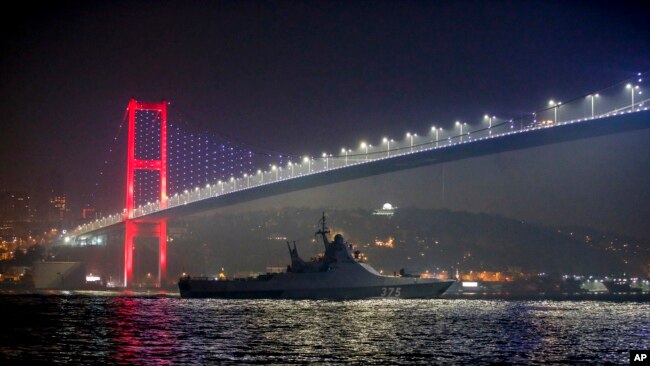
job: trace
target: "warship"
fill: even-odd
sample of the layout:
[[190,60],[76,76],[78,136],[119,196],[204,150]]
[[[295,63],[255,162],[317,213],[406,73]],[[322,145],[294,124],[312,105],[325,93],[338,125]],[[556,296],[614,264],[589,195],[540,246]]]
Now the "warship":
[[273,299],[321,299],[344,300],[381,298],[427,299],[440,297],[455,281],[411,276],[384,276],[366,263],[359,251],[353,249],[340,234],[335,235],[332,242],[329,238],[329,230],[326,225],[326,220],[324,212],[315,235],[322,237],[325,252],[313,259],[306,261],[299,257],[295,241],[293,247],[287,242],[291,262],[286,272],[262,274],[254,278],[236,279],[229,279],[222,276],[216,277],[198,277],[182,276],[178,284],[181,298]]

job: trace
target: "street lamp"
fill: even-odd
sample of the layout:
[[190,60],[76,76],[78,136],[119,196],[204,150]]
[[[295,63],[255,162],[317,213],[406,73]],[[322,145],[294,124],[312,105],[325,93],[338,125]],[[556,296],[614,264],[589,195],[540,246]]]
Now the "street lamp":
[[439,141],[439,131],[442,131],[442,128],[437,128],[434,126],[433,125],[432,130],[435,134],[435,146],[438,147]]
[[311,159],[308,157],[304,157],[303,159],[303,163],[304,162],[308,163],[308,173],[311,173]]
[[364,142],[362,142],[360,146],[361,146],[361,148],[365,149],[365,159],[367,162],[368,158],[368,149],[369,145]]
[[348,150],[344,148],[342,148],[341,152],[345,154],[345,164],[347,167],[348,161]]
[[558,102],[556,103],[552,100],[549,101],[549,106],[554,107],[554,124],[557,124],[557,112],[558,108],[561,104],[561,102]]
[[247,188],[251,187],[250,186],[250,177],[249,175],[245,173],[244,176],[247,180]]
[[587,97],[591,99],[591,118],[593,119],[595,117],[594,110],[594,99],[600,96],[598,95],[600,94],[592,94]]
[[631,110],[634,111],[634,99],[635,89],[639,90],[639,86],[637,85],[635,86],[631,84],[627,84],[625,88],[630,89],[631,93]]
[[410,138],[410,151],[413,152],[413,141],[414,137],[417,137],[417,134],[412,134],[408,132],[407,132],[406,136]]
[[492,133],[492,131],[491,131],[493,119],[497,118],[494,116],[490,116],[486,114],[484,117],[484,119],[487,119],[489,124],[488,128],[489,132],[489,135],[493,134]]
[[291,176],[293,179],[294,173],[294,164],[290,161],[289,160],[288,165],[291,169]]
[[328,160],[328,155],[325,153],[323,153],[322,156],[325,160],[326,164],[326,170],[329,169]]
[[210,184],[206,184],[206,190],[207,188],[209,192],[208,194],[211,198],[212,194],[211,186]]
[[394,142],[393,141],[392,139],[384,138],[383,139],[383,143],[386,143],[387,145],[387,157],[390,157],[390,142]]
[[463,130],[463,126],[465,126],[468,124],[466,123],[462,123],[458,121],[456,121],[455,125],[459,126],[460,130],[460,142],[462,142]]
[[264,176],[262,171],[260,169],[259,171],[258,169],[257,174],[261,176],[260,183],[261,184],[263,184],[264,180],[263,179]]
[[276,181],[278,180],[278,170],[276,165],[272,165],[271,170],[274,171],[275,171]]

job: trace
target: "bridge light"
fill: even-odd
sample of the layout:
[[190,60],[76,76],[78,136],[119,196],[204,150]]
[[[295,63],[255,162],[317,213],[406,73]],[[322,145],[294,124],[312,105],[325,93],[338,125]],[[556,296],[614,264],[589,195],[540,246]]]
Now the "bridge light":
[[493,116],[489,116],[487,113],[484,117],[484,119],[488,120],[488,130],[490,135],[492,134],[491,127],[492,129],[492,124],[493,120],[497,117]]
[[460,128],[460,142],[462,142],[463,130],[463,126],[467,126],[467,123],[461,123],[460,121],[456,121],[455,125],[459,126]]
[[[635,104],[634,99],[635,89],[638,90],[639,88],[639,86],[638,85],[634,86],[634,85],[628,83],[626,86],[626,89],[630,89],[631,95],[631,110],[634,111],[634,106]],[[640,90],[639,93],[640,94],[641,94]]]
[[390,157],[390,142],[393,142],[393,140],[386,137],[384,137],[382,141],[387,144],[387,157]]
[[361,142],[360,147],[364,149],[365,149],[365,156],[366,154],[365,159],[367,162],[368,158],[368,149],[369,145],[364,142]]
[[409,139],[410,137],[410,151],[413,152],[413,138],[418,136],[416,135],[418,134],[412,134],[409,132],[407,132],[406,135]]
[[303,162],[308,163],[308,173],[311,173],[311,158],[310,158],[306,156],[303,158]]
[[348,150],[347,150],[344,148],[342,148],[341,152],[345,154],[345,165],[349,164],[348,163]]
[[554,107],[554,123],[557,124],[557,109],[561,103],[562,102],[557,102],[557,103],[552,100],[549,101],[549,106]]
[[434,126],[432,126],[432,131],[435,132],[435,141],[436,145],[434,146],[438,147],[439,141],[439,132],[443,130],[442,128],[437,128]]
[[598,95],[600,94],[595,93],[597,94],[591,94],[587,96],[587,97],[591,99],[591,116],[592,120],[595,116],[594,111],[594,99],[600,96]]

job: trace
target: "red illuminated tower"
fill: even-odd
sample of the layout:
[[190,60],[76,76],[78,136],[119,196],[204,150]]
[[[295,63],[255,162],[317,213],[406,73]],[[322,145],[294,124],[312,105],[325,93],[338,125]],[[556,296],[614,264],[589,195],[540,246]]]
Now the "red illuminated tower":
[[[134,197],[134,180],[136,170],[148,170],[159,171],[160,183],[160,195],[159,202],[160,208],[167,208],[167,101],[157,103],[141,102],[131,99],[128,105],[128,141],[126,187],[125,251],[124,264],[124,286],[127,287],[131,283],[133,272],[134,238],[143,236],[159,238],[159,252],[158,285],[164,279],[166,270],[166,220],[160,219],[155,221],[134,219],[135,202]],[[140,111],[152,111],[157,114],[156,119],[160,120],[160,152],[159,159],[136,159],[136,113]]]

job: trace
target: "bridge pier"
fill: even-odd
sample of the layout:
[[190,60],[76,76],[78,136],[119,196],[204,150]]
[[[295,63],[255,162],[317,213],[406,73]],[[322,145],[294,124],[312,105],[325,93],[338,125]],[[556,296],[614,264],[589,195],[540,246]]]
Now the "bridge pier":
[[158,269],[156,286],[159,287],[165,282],[166,277],[167,255],[167,224],[166,219],[159,219],[154,221],[128,220],[125,221],[124,252],[124,288],[133,284],[133,263],[135,247],[135,238],[154,238],[158,240]]

